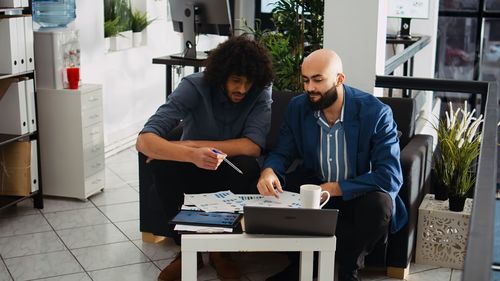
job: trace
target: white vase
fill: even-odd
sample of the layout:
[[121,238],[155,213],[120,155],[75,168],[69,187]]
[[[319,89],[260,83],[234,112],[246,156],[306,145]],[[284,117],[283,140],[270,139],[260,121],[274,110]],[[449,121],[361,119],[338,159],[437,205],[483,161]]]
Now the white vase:
[[117,37],[118,39],[118,50],[122,50],[126,49],[131,48],[133,44],[132,39],[132,32],[131,30],[127,30],[127,31],[120,32]]
[[133,32],[133,47],[140,47],[142,44],[142,32]]
[[108,52],[110,49],[110,43],[111,39],[112,38],[108,37],[103,38],[105,39],[105,52]]
[[114,36],[109,38],[109,51],[118,51],[119,49],[119,36]]

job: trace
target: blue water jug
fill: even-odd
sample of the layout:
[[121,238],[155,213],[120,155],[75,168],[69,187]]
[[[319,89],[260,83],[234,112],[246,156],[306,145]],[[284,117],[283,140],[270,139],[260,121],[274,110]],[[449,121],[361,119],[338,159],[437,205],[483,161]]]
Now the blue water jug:
[[43,27],[64,27],[76,18],[75,7],[75,0],[32,0],[33,14],[33,20],[38,23]]

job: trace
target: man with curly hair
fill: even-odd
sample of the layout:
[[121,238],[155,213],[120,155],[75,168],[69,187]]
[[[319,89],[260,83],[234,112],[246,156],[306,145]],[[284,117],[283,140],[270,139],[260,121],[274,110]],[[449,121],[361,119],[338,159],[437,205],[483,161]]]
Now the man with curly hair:
[[[271,114],[271,84],[274,77],[271,58],[267,50],[256,42],[244,36],[229,38],[210,53],[204,72],[192,74],[184,78],[168,99],[147,122],[137,139],[136,148],[148,157],[148,162],[152,166],[155,187],[168,217],[172,217],[176,214],[183,202],[183,194],[215,192],[229,189],[235,193],[255,193],[260,170],[256,160],[265,146],[266,136],[270,128]],[[209,253],[210,261],[221,278],[240,278],[240,273],[236,264],[224,253]],[[158,281],[176,280],[181,277],[181,262],[180,254],[159,274]],[[168,135],[180,122],[183,127],[181,141],[167,141]],[[220,164],[226,156],[244,173],[240,174],[227,164]],[[180,245],[180,236],[170,228],[169,235]],[[198,266],[203,267],[203,260],[198,255]]]

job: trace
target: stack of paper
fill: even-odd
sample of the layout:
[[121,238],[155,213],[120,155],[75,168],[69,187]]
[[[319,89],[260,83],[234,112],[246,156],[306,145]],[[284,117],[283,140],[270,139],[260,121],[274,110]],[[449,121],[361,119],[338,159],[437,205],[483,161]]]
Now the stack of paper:
[[285,191],[279,194],[279,198],[271,196],[264,196],[256,194],[240,194],[236,195],[228,190],[214,193],[192,194],[185,194],[184,203],[186,205],[193,205],[206,212],[243,212],[243,206],[247,205],[269,207],[277,207],[300,208],[300,194]]
[[[228,190],[214,193],[192,194],[185,194],[182,209],[189,210],[201,210],[207,212],[236,212],[243,213],[243,207],[246,205],[252,206],[300,208],[300,194],[285,191],[279,194],[279,199],[271,196],[264,196],[257,194],[234,194]],[[200,233],[214,233],[233,232],[233,228],[212,227],[188,225],[176,225],[174,229],[178,231],[182,231]]]

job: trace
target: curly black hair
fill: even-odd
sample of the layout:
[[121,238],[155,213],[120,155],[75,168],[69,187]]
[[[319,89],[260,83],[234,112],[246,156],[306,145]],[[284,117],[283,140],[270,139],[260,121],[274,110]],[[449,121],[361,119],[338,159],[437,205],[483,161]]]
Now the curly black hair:
[[206,67],[204,71],[204,79],[209,82],[212,86],[218,87],[224,85],[230,75],[244,76],[252,82],[254,87],[261,88],[270,85],[274,78],[274,74],[271,57],[267,49],[257,42],[246,36],[241,36],[233,37],[224,42],[219,44],[215,49],[211,51],[208,57]]

